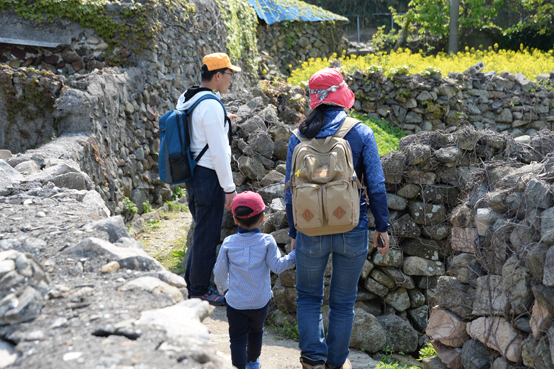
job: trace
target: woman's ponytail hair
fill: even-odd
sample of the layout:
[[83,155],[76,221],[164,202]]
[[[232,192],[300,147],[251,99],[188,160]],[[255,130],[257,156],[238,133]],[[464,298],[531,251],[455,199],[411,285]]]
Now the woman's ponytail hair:
[[326,124],[326,118],[325,113],[326,109],[331,106],[326,104],[322,104],[317,106],[299,126],[299,132],[305,137],[310,139],[315,137]]

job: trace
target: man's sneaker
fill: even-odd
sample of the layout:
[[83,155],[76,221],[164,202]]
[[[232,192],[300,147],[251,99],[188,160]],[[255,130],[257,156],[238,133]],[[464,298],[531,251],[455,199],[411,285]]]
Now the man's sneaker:
[[338,366],[334,367],[326,364],[325,367],[327,369],[352,369],[352,366],[348,358],[347,358],[345,362],[342,366]]
[[303,369],[325,369],[325,363],[323,360],[315,361],[309,359],[304,357],[300,357],[300,361],[302,365]]
[[252,362],[252,361],[247,363],[246,365],[246,369],[260,369],[260,362],[259,357],[256,362]]
[[205,301],[209,302],[210,305],[217,306],[224,306],[226,305],[224,296],[220,294],[211,287],[210,287],[206,293],[206,294],[199,296],[190,296],[190,298],[198,298]]

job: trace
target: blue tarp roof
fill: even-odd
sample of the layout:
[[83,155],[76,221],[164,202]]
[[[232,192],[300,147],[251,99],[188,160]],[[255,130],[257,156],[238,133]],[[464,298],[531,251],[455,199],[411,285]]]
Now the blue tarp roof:
[[325,10],[317,6],[309,4],[299,0],[247,0],[255,9],[259,18],[265,20],[267,24],[271,24],[285,20],[308,21],[327,21],[331,20],[348,21],[348,19],[344,17]]

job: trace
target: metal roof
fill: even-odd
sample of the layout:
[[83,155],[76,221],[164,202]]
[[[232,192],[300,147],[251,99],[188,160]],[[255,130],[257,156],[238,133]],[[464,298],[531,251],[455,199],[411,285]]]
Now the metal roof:
[[259,18],[263,19],[268,25],[278,22],[287,20],[304,21],[328,21],[332,20],[339,21],[344,21],[348,22],[348,19],[344,17],[325,10],[317,6],[309,4],[299,0],[247,0],[255,9]]

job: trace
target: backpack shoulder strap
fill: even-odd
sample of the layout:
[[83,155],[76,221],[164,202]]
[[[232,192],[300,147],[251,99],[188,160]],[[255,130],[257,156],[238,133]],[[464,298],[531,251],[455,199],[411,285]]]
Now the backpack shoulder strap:
[[295,129],[293,132],[293,133],[301,142],[306,141],[310,140],[306,138],[301,136],[298,129]]
[[355,119],[350,117],[346,117],[339,128],[332,137],[344,138],[352,128],[361,122]]
[[192,106],[184,112],[186,115],[190,114],[199,103],[203,101],[208,99],[212,99],[218,101],[222,107],[224,111],[224,116],[227,116],[226,108],[219,98],[213,94],[206,94],[202,96],[198,99],[198,100],[194,102]]

